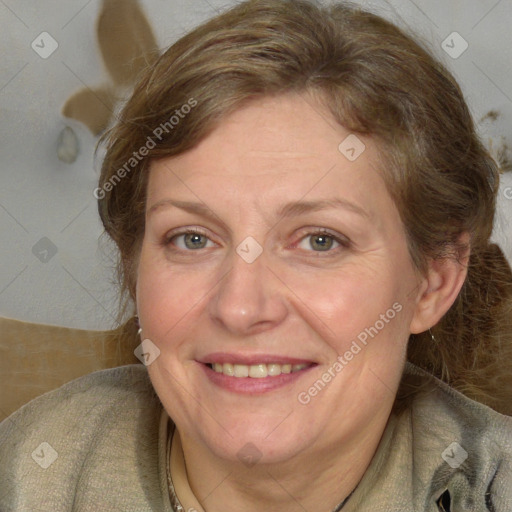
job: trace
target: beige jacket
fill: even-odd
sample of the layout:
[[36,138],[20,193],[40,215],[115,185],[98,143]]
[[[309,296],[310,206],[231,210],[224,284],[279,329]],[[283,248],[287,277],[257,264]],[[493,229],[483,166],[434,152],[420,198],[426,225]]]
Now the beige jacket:
[[[32,401],[0,423],[0,512],[183,512],[169,477],[169,439],[174,428],[153,389],[144,365],[131,365],[92,373]],[[428,382],[426,391],[418,394],[402,414],[391,416],[376,454],[362,480],[350,498],[342,508],[343,512],[430,512],[442,510],[457,512],[512,512],[512,417],[504,416],[467,398],[408,363],[406,369],[406,376],[418,376]]]

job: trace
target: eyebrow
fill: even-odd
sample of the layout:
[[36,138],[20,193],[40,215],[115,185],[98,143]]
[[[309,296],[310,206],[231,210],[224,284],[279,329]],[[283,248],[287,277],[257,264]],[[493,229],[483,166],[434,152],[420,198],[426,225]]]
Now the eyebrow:
[[[281,206],[276,215],[281,218],[285,218],[302,215],[308,213],[329,209],[343,208],[361,216],[367,220],[371,220],[372,216],[365,210],[361,207],[349,201],[339,198],[328,199],[313,201],[298,201],[290,202]],[[193,214],[197,214],[206,217],[218,217],[206,205],[194,202],[169,199],[165,199],[157,202],[150,207],[147,212],[148,216],[163,207],[172,206],[179,208]]]

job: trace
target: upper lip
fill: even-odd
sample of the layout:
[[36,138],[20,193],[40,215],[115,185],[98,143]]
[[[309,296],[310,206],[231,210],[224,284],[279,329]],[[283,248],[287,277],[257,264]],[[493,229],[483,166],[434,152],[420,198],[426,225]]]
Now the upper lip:
[[221,364],[225,363],[247,365],[248,366],[260,364],[278,364],[282,365],[287,364],[314,364],[314,361],[310,360],[279,355],[265,354],[237,354],[217,352],[218,353],[212,353],[198,360],[200,363],[207,364],[212,364],[214,363]]

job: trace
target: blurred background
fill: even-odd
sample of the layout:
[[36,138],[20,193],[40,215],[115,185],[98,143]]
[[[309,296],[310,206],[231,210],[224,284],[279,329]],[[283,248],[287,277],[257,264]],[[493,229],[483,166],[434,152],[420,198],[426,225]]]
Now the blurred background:
[[[0,0],[0,44],[2,49],[0,61],[0,233],[0,316],[31,322],[98,330],[116,327],[117,293],[114,268],[115,252],[102,233],[94,196],[102,152],[94,159],[99,127],[90,120],[88,124],[75,119],[89,115],[93,107],[80,110],[70,99],[82,94],[103,98],[102,105],[108,104],[110,91],[116,86],[116,93],[121,99],[129,90],[129,83],[114,75],[105,63],[98,40],[98,21],[103,5],[102,0]],[[512,2],[503,0],[382,0],[359,3],[416,33],[452,71],[460,82],[484,140],[496,155],[508,158],[508,146],[512,147]],[[119,10],[130,4],[141,23],[145,17],[158,47],[162,50],[199,23],[237,2],[221,0],[118,0],[111,5]],[[512,172],[502,174],[495,237],[512,263]],[[126,32],[137,38],[137,28],[132,25],[122,31],[123,15],[119,13],[119,33],[110,32],[111,41],[126,39]],[[63,116],[64,105],[73,117]]]

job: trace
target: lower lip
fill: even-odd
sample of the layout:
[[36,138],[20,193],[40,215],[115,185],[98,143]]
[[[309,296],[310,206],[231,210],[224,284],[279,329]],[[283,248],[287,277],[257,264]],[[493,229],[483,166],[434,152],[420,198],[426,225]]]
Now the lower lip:
[[262,378],[238,377],[229,376],[215,371],[205,364],[201,364],[208,379],[216,385],[231,392],[246,394],[261,394],[272,391],[293,383],[311,370],[315,365],[310,366],[301,370],[294,372],[277,376],[266,377]]

